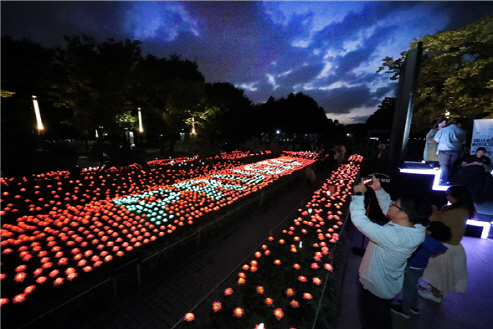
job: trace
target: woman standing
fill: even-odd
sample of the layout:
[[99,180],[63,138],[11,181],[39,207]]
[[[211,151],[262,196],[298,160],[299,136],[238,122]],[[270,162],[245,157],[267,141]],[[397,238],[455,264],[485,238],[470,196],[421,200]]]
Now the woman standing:
[[438,166],[438,160],[439,162],[437,151],[437,143],[434,139],[437,132],[442,128],[446,126],[447,122],[446,118],[442,118],[437,120],[432,128],[426,136],[426,141],[423,155],[423,159],[426,163],[431,164],[434,166]]
[[446,253],[430,259],[429,263],[424,272],[422,279],[428,283],[427,289],[419,291],[420,296],[434,301],[440,303],[442,298],[448,296],[449,292],[455,292],[462,293],[466,292],[468,278],[467,273],[466,254],[461,242],[465,232],[467,219],[474,217],[476,213],[473,197],[469,189],[464,186],[451,186],[447,191],[447,198],[450,203],[442,207],[440,211],[435,207],[432,215],[430,221],[441,221],[451,228],[452,236],[449,242],[444,244],[448,249]]

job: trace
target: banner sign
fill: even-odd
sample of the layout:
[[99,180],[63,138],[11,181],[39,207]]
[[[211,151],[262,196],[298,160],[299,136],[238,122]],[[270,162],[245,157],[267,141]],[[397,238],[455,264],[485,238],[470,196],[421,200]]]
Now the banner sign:
[[471,141],[471,145],[470,154],[475,154],[478,147],[482,147],[486,148],[485,156],[492,158],[493,152],[493,119],[478,119],[474,121],[473,132]]

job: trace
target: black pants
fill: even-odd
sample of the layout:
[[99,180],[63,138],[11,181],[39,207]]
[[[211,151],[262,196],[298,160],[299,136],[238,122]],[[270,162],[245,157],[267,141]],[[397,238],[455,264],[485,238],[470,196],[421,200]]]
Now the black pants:
[[392,329],[392,320],[390,308],[390,304],[391,300],[383,299],[378,297],[369,291],[363,288],[363,287],[360,283],[360,296],[359,300],[360,304],[360,317],[362,328],[367,329]]

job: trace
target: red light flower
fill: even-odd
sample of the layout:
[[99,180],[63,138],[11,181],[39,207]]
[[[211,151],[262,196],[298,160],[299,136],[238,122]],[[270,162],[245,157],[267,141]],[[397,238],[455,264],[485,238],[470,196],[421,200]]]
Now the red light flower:
[[240,285],[244,285],[246,281],[244,278],[239,278],[237,282],[239,286]]
[[21,272],[17,274],[16,274],[14,278],[15,281],[18,282],[23,282],[26,276],[26,273],[22,272]]
[[28,267],[25,265],[19,265],[21,266],[17,266],[15,270],[17,272],[22,272]]
[[32,291],[36,289],[36,285],[31,285],[27,287],[24,290],[24,292],[26,295],[31,293]]
[[233,289],[231,288],[227,288],[226,290],[225,288],[224,294],[227,296],[232,294],[233,293]]
[[64,278],[58,277],[60,278],[55,279],[53,283],[54,286],[57,286],[63,284]]
[[319,267],[320,266],[316,263],[312,263],[311,266],[312,269],[318,269]]
[[195,318],[193,313],[187,313],[184,318],[185,321],[190,322],[194,320]]
[[320,285],[321,284],[321,280],[317,277],[314,277],[313,279],[313,283],[317,285]]
[[273,300],[270,298],[266,298],[265,301],[265,303],[269,306],[273,304]]
[[293,297],[291,296],[295,295],[295,292],[292,288],[288,288],[286,291],[286,295],[289,297]]
[[250,266],[248,264],[244,264],[246,265],[243,265],[242,269],[246,271],[249,270]]
[[331,264],[327,263],[325,265],[324,263],[324,268],[329,271],[333,271],[333,268]]
[[255,257],[260,258],[262,255],[260,252],[255,252]]
[[278,309],[275,309],[273,313],[274,313],[274,315],[279,322],[283,317],[284,316],[283,312],[281,308],[276,308]]
[[307,282],[307,278],[304,276],[299,276],[298,279],[300,282]]
[[298,308],[300,306],[298,302],[296,300],[292,300],[290,303],[291,307],[296,308]]
[[25,300],[25,296],[27,295],[23,294],[18,294],[20,295],[16,295],[13,299],[13,303],[18,303],[26,301]]
[[222,309],[222,304],[218,301],[216,301],[214,302],[212,307],[214,312],[217,312]]
[[2,306],[9,302],[9,299],[7,298],[0,298],[0,306]]
[[46,276],[42,276],[37,279],[36,280],[37,283],[39,284],[43,284],[47,279],[47,277]]
[[293,268],[297,269],[296,270],[300,269],[300,265],[296,263],[293,265]]
[[257,286],[256,289],[257,293],[262,294],[266,291],[265,290],[263,286]]
[[285,243],[285,240],[281,239],[279,240],[279,244],[281,244],[281,245]]
[[313,298],[311,294],[309,293],[304,293],[303,296],[304,299],[311,300]]
[[276,261],[275,259],[273,263],[276,265],[281,265],[281,261],[278,259],[276,259]]
[[237,307],[234,311],[234,316],[238,318],[241,318],[243,316],[244,312],[245,311],[241,308]]
[[253,260],[249,263],[251,263],[251,266],[257,266],[258,262],[255,260]]

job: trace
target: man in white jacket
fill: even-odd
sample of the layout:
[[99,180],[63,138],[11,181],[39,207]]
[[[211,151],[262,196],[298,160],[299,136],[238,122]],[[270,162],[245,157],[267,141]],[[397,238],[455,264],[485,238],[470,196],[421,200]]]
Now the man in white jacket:
[[387,224],[382,226],[371,221],[365,214],[364,195],[367,189],[363,181],[354,187],[354,192],[350,206],[351,218],[355,227],[370,239],[359,270],[360,281],[362,285],[360,297],[361,318],[364,329],[372,328],[385,329],[392,327],[390,308],[390,302],[402,289],[405,267],[408,259],[414,251],[425,240],[425,227],[419,223],[427,221],[432,212],[431,202],[417,195],[404,195],[397,200],[392,202],[388,193],[383,190],[378,179],[371,175],[373,182],[370,186],[375,192],[380,207],[390,220]]

